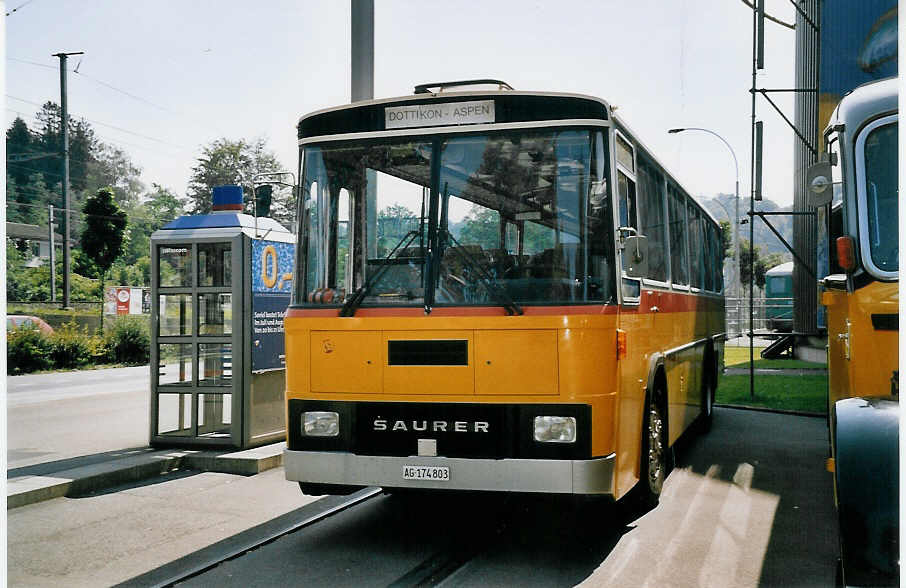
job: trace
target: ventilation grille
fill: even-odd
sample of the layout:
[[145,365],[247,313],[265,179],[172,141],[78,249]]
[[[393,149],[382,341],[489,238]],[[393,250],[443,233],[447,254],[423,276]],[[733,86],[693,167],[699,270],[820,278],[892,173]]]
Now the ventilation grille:
[[388,344],[388,365],[393,366],[468,366],[468,340],[390,340]]

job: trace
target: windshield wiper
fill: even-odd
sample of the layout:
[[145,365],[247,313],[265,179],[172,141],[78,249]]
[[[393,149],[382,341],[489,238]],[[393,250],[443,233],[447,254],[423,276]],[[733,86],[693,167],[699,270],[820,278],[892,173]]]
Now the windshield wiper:
[[369,291],[381,278],[389,267],[391,266],[390,261],[398,250],[403,246],[408,247],[415,237],[419,235],[420,231],[412,230],[404,235],[383,260],[381,265],[377,271],[345,301],[339,316],[344,317],[354,316],[356,310]]
[[500,305],[507,311],[508,315],[522,315],[524,312],[520,305],[513,300],[500,285],[498,281],[479,263],[472,258],[465,250],[463,246],[452,236],[448,229],[441,229],[446,237],[457,246],[451,249],[469,266],[476,270],[479,274],[480,279],[484,282],[486,288],[497,300]]

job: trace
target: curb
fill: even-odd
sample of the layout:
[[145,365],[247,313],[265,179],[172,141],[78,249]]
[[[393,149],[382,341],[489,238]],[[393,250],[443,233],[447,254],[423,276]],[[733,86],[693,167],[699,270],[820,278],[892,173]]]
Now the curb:
[[[821,368],[755,368],[754,375],[781,375],[794,376],[807,375],[828,376],[828,369]],[[744,368],[737,368],[733,367],[729,368],[724,367],[723,375],[749,375],[750,371],[748,367]]]
[[282,465],[285,442],[231,453],[221,453],[217,451],[171,450],[156,451],[137,456],[130,456],[94,464],[62,470],[48,475],[26,475],[7,479],[7,510],[59,497],[85,494],[110,488],[121,484],[139,481],[158,476],[177,469],[182,469],[250,476]]

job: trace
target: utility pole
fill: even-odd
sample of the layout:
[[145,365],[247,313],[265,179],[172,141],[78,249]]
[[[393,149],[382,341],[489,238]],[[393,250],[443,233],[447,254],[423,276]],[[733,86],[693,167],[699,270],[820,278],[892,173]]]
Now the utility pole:
[[48,207],[49,244],[50,281],[50,294],[51,302],[56,302],[56,293],[55,258],[54,220],[54,207],[51,203]]
[[355,102],[373,99],[374,75],[374,0],[351,0],[351,101]]
[[52,55],[60,59],[61,111],[62,156],[63,168],[62,190],[64,238],[63,249],[63,308],[70,308],[70,270],[71,266],[70,251],[70,207],[69,184],[69,141],[67,104],[66,65],[69,55],[80,55],[85,52],[70,52],[68,53],[59,53]]
[[[374,99],[374,0],[350,0],[351,16],[351,102],[365,101]],[[364,216],[368,220],[365,229],[366,256],[372,257],[377,255],[377,236],[376,223],[377,213],[376,190],[376,173],[372,170],[366,170],[366,184],[364,202],[356,206],[364,206]]]

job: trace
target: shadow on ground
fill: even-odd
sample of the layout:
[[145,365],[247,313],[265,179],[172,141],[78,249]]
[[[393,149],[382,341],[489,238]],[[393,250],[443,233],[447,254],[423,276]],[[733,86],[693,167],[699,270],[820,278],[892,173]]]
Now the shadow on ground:
[[25,476],[45,476],[75,468],[93,465],[122,458],[135,456],[153,452],[156,449],[149,447],[138,447],[100,453],[31,465],[7,470],[7,479]]

